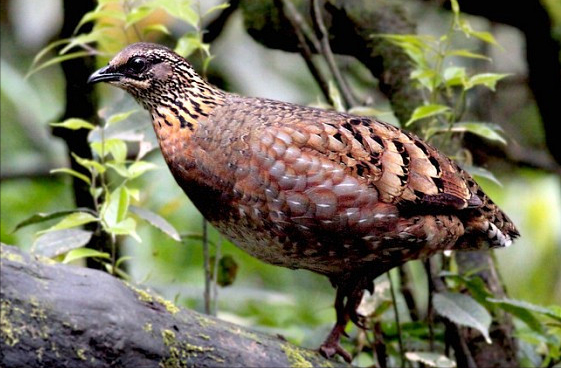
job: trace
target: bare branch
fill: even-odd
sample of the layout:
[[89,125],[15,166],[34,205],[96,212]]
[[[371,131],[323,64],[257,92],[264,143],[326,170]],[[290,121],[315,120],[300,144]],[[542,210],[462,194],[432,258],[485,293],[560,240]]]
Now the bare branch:
[[316,28],[321,36],[320,42],[321,52],[325,59],[332,74],[340,89],[347,108],[359,105],[355,96],[354,95],[347,82],[342,75],[337,65],[330,45],[328,32],[323,20],[323,18],[319,4],[319,0],[312,0],[313,15],[312,19]]

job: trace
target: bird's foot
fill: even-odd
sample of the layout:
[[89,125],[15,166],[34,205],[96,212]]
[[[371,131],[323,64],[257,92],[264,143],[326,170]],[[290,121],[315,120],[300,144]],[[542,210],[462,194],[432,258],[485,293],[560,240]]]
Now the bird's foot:
[[332,330],[327,338],[319,348],[319,351],[321,355],[328,359],[336,355],[340,355],[345,361],[349,363],[352,361],[352,357],[339,343],[341,335],[348,336],[344,330],[345,326],[344,325],[336,324]]

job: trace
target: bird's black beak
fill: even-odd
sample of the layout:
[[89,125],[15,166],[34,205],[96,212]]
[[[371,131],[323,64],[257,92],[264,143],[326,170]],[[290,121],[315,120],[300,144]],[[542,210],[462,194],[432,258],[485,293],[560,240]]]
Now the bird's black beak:
[[103,67],[91,74],[87,81],[88,84],[91,84],[101,82],[107,82],[116,81],[120,80],[123,76],[123,74],[116,72],[110,65],[106,65],[108,66]]

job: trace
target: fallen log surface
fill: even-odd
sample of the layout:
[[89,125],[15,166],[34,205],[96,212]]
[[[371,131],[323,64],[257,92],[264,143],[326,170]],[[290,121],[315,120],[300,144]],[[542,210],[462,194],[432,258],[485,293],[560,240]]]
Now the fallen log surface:
[[283,367],[344,366],[344,363],[326,360],[315,351],[304,349],[289,343],[280,337],[271,336],[188,310],[180,308],[156,295],[140,289],[100,271],[58,263],[23,252],[17,248],[1,244],[1,279],[0,366],[5,368],[18,367],[202,367]]

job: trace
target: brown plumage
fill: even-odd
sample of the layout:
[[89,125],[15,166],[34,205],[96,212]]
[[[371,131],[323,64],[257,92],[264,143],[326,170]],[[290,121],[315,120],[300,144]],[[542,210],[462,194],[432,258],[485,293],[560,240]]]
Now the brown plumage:
[[337,353],[350,358],[339,346],[339,339],[348,321],[360,322],[356,310],[364,290],[372,291],[374,278],[388,270],[409,260],[426,257],[446,249],[473,249],[507,246],[519,235],[513,223],[482,191],[475,181],[454,162],[414,135],[378,120],[265,99],[243,97],[224,92],[208,84],[196,74],[187,61],[165,47],[138,42],[122,50],[109,64],[92,75],[89,82],[105,81],[128,91],[150,112],[164,158],[178,183],[204,216],[236,245],[262,261],[286,267],[306,269],[328,276],[337,290],[336,304],[337,323],[320,350],[327,357]]

